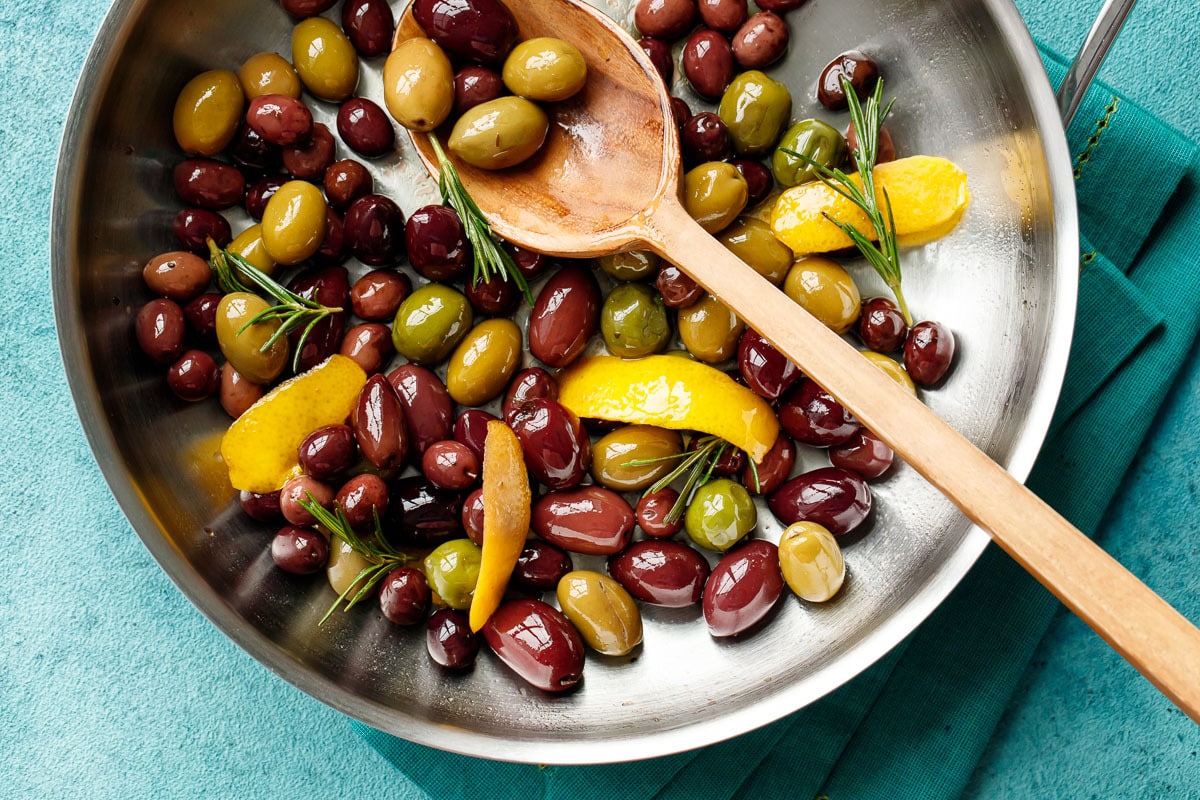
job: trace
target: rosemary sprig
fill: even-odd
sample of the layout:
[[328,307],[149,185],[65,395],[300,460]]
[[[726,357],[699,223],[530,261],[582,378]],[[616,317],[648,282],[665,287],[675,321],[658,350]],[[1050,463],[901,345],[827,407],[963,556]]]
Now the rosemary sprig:
[[465,233],[473,251],[473,284],[477,285],[497,276],[506,281],[511,279],[521,291],[531,306],[534,302],[530,288],[510,254],[501,247],[484,214],[465,188],[456,168],[446,155],[436,134],[430,131],[428,137],[439,164],[439,189],[444,201],[457,212],[463,224]]
[[368,596],[374,587],[395,568],[414,560],[415,557],[393,548],[383,536],[377,512],[374,521],[374,536],[367,538],[361,537],[351,526],[341,505],[336,503],[332,512],[319,504],[311,494],[306,492],[306,497],[298,501],[299,505],[311,514],[319,525],[344,542],[357,554],[370,563],[364,568],[337,598],[318,624],[323,624],[341,603],[345,603],[344,611],[348,611]]
[[803,154],[785,148],[784,151],[811,166],[817,173],[819,180],[860,208],[867,217],[876,235],[876,241],[872,241],[853,225],[834,219],[825,211],[824,216],[846,234],[890,288],[907,323],[912,325],[912,318],[901,288],[901,269],[892,207],[886,189],[882,191],[883,209],[877,201],[874,173],[877,157],[879,131],[892,108],[895,98],[883,104],[883,79],[878,80],[873,94],[862,104],[847,78],[843,76],[842,81],[858,143],[852,154],[862,185],[856,184],[842,169],[826,167]]
[[260,352],[267,352],[283,337],[295,330],[302,328],[292,360],[293,371],[298,371],[300,354],[307,339],[315,327],[322,319],[343,311],[342,307],[328,307],[299,295],[283,286],[264,273],[238,254],[220,248],[209,238],[210,264],[217,277],[218,286],[225,292],[255,292],[243,283],[239,274],[277,301],[276,305],[263,310],[243,325],[238,334],[257,323],[278,318],[282,323],[260,348]]
[[[645,466],[679,459],[679,463],[671,470],[647,489],[645,494],[652,494],[662,490],[680,478],[684,479],[682,490],[664,520],[672,524],[680,518],[698,488],[711,480],[713,470],[726,450],[733,446],[716,435],[707,435],[697,439],[695,448],[678,454],[646,459],[635,459],[621,465],[626,467]],[[756,465],[750,460],[751,470],[754,477],[756,490],[759,486]]]

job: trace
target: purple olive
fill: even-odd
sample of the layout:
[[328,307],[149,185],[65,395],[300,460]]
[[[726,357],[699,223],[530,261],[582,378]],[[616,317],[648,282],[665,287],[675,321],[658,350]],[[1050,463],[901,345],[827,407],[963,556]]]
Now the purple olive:
[[328,480],[333,479],[353,466],[358,456],[354,432],[349,426],[337,424],[320,427],[305,437],[299,448],[299,463],[307,474],[319,480]]
[[271,543],[270,550],[273,562],[281,569],[292,574],[305,575],[316,573],[325,567],[329,556],[329,544],[321,533],[311,528],[290,525],[278,530]]
[[479,649],[479,639],[475,633],[471,631],[467,614],[461,611],[447,608],[437,611],[428,618],[426,629],[426,639],[427,651],[434,662],[447,669],[456,670],[467,669],[473,665]]
[[704,288],[676,266],[664,261],[661,265],[655,281],[655,285],[663,299],[664,304],[671,308],[686,308],[701,299],[705,294]]
[[183,353],[177,361],[168,368],[166,378],[168,386],[177,397],[188,402],[197,402],[208,398],[218,390],[220,383],[220,368],[210,354],[200,350],[188,350]]
[[556,401],[548,398],[535,398],[519,406],[510,424],[521,443],[527,465],[535,478],[550,489],[565,489],[579,484],[585,475],[590,464],[590,441],[586,431],[573,413]]
[[197,208],[185,208],[178,212],[173,221],[172,230],[181,248],[199,255],[208,256],[207,240],[211,238],[218,246],[224,248],[232,241],[232,231],[229,223],[223,216],[213,211]]
[[775,187],[774,178],[770,169],[760,162],[744,158],[735,158],[730,161],[747,182],[748,191],[747,208],[751,208],[766,198]]
[[429,369],[416,364],[409,363],[399,366],[388,373],[387,378],[396,391],[402,405],[411,448],[420,456],[434,442],[452,438],[454,420],[453,403],[440,377]]
[[697,12],[695,0],[638,0],[635,8],[634,23],[638,31],[645,36],[650,36],[667,41],[673,41],[681,37],[691,29]]
[[428,205],[415,210],[405,224],[405,248],[412,267],[422,276],[432,281],[452,281],[464,274],[472,262],[471,253],[462,222],[457,212],[448,206],[438,205]]
[[704,589],[703,598],[703,611],[710,633],[716,637],[734,636],[744,632],[765,617],[780,597],[784,584],[776,545],[762,540],[753,540],[725,554],[713,569]]
[[261,221],[267,202],[287,180],[276,176],[268,176],[260,179],[250,186],[246,193],[243,203],[248,215],[256,220]]
[[669,89],[674,79],[674,63],[670,44],[662,39],[648,36],[643,36],[638,40],[638,44],[650,59],[656,70]]
[[795,464],[798,454],[796,444],[786,433],[781,431],[761,463],[753,464],[747,463],[741,477],[741,482],[751,494],[769,495],[787,480]]
[[388,379],[377,373],[368,378],[359,395],[351,419],[355,437],[362,454],[370,463],[381,469],[393,469],[402,466],[406,460],[410,439],[407,426],[407,415],[400,397]]
[[268,141],[247,123],[240,127],[236,137],[227,150],[233,163],[247,175],[275,173],[282,165],[282,151],[280,147]]
[[826,65],[819,76],[817,94],[819,102],[828,109],[836,111],[847,109],[848,103],[841,78],[847,79],[856,95],[860,100],[864,98],[874,89],[879,77],[879,68],[875,61],[860,51],[852,50],[841,53]]
[[737,29],[732,38],[732,48],[735,60],[743,70],[761,69],[782,58],[788,47],[790,36],[788,25],[783,19],[773,12],[764,10],[751,16]]
[[527,281],[531,281],[540,276],[550,264],[549,259],[543,254],[505,241],[501,246],[513,260],[518,270]]
[[857,326],[857,333],[862,343],[872,350],[885,354],[894,352],[902,347],[908,333],[908,326],[894,301],[884,297],[873,297],[863,303]]
[[803,376],[798,367],[755,330],[747,328],[740,338],[738,348],[738,365],[739,371],[747,386],[757,394],[769,400],[775,400],[790,389]]
[[310,494],[314,502],[327,509],[331,508],[335,497],[332,487],[307,475],[299,475],[288,480],[280,490],[280,511],[285,520],[293,525],[302,526],[310,526],[316,524],[316,520],[309,511],[299,504],[301,500],[307,500]]
[[439,489],[422,476],[414,475],[395,482],[390,489],[388,513],[383,523],[384,533],[390,543],[402,549],[406,547],[432,547],[463,535],[462,520],[463,494]]
[[489,68],[477,65],[470,65],[458,71],[454,78],[454,101],[453,116],[456,118],[477,105],[496,99],[507,94],[507,90],[499,73]]
[[405,218],[401,210],[392,199],[376,194],[367,194],[358,198],[347,208],[343,222],[346,240],[352,255],[369,266],[393,266],[403,254]]
[[619,552],[629,544],[635,522],[634,511],[619,493],[599,486],[590,485],[571,490],[552,491],[534,502],[531,518],[531,528],[541,538],[570,552],[593,555],[612,555]]
[[512,48],[518,35],[516,22],[508,8],[498,0],[414,0],[413,15],[428,37],[445,50],[470,60],[487,64],[501,64]]
[[923,321],[914,325],[909,332],[904,344],[904,366],[915,384],[925,387],[933,387],[941,381],[951,366],[955,350],[955,339],[951,330],[944,324],[932,321]]
[[608,572],[637,599],[645,602],[668,607],[685,607],[699,602],[710,573],[709,563],[698,551],[679,541],[669,540],[661,541],[648,540],[635,543],[608,561]]
[[346,145],[360,155],[367,158],[376,158],[393,151],[395,146],[395,132],[388,114],[377,104],[367,98],[353,97],[342,103],[337,114],[336,123],[339,134]]
[[200,295],[191,300],[183,308],[184,316],[189,330],[199,341],[208,346],[216,345],[216,314],[222,295],[215,292],[209,292]]
[[463,504],[461,515],[462,526],[468,537],[476,544],[482,546],[483,538],[483,510],[482,489],[477,489],[468,494]]
[[512,574],[513,580],[522,586],[537,591],[549,591],[554,589],[562,577],[574,568],[570,555],[562,549],[546,541],[533,539],[526,542]]
[[498,273],[485,280],[468,280],[464,288],[464,294],[475,312],[490,316],[509,316],[520,302],[522,295],[515,282]]
[[[304,298],[328,307],[345,309],[349,308],[349,279],[347,270],[339,265],[305,269],[288,282],[288,289]],[[304,371],[310,369],[339,351],[345,330],[346,312],[342,311],[325,317],[316,323],[310,330],[298,358],[298,371]],[[301,330],[295,330],[289,337],[293,349],[298,346]]]
[[427,579],[421,571],[412,567],[402,566],[391,571],[381,582],[378,597],[380,608],[385,618],[397,625],[413,625],[425,620],[431,601],[431,590]]
[[502,604],[483,627],[482,632],[489,646],[501,660],[523,679],[535,687],[550,692],[564,691],[576,685],[582,677],[585,650],[580,635],[562,612],[537,599],[515,599]]
[[733,141],[727,125],[716,113],[705,111],[693,115],[680,129],[680,144],[684,165],[695,165],[705,162],[723,160],[733,153]]
[[835,466],[809,471],[787,481],[768,497],[768,505],[773,514],[785,525],[801,521],[811,521],[822,525],[836,536],[846,534],[862,523],[869,514],[872,503],[871,493],[863,478],[853,472]]
[[394,347],[389,326],[372,322],[359,324],[350,328],[344,336],[339,352],[355,361],[368,375],[379,373],[390,360],[394,353]]
[[827,447],[841,444],[853,437],[860,427],[859,422],[839,403],[811,379],[803,378],[780,399],[778,409],[779,422],[785,431],[799,442],[819,447]]
[[389,3],[385,0],[345,0],[342,10],[341,19],[343,30],[359,54],[370,59],[390,52],[395,26],[395,19]]
[[280,499],[280,491],[265,493],[258,493],[241,490],[239,494],[239,502],[245,513],[253,519],[263,522],[275,522],[281,518]]

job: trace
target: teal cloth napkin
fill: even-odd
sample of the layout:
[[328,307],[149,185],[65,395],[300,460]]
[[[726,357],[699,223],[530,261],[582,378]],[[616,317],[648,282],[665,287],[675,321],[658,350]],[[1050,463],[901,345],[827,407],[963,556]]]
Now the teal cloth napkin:
[[[703,749],[636,763],[586,767],[543,767],[487,761],[432,750],[354,723],[357,732],[434,800],[600,797],[635,800],[679,798],[953,798],[961,795],[1034,650],[1060,604],[997,547],[991,545],[949,598],[910,637],[859,677],[812,705],[763,728]],[[1200,293],[1200,247],[1194,235],[1200,216],[1196,146],[1109,87],[1095,84],[1067,134],[1074,162],[1082,234],[1078,312],[1069,366],[1049,437],[1028,483],[1032,488],[1087,534],[1095,531],[1200,328],[1200,304],[1178,301]],[[1044,51],[1047,72],[1056,83],[1065,71],[1062,58]]]

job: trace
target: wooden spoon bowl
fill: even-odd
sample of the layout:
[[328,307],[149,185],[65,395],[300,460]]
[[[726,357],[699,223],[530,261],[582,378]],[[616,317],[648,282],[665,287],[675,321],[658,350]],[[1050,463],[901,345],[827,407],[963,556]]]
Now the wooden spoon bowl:
[[[681,164],[667,89],[638,45],[607,17],[575,0],[524,0],[510,4],[522,38],[549,34],[573,43],[584,55],[590,73],[585,91],[557,107],[547,144],[535,159],[505,171],[489,172],[457,163],[465,185],[501,238],[551,255],[592,256],[628,249],[650,249],[680,267],[769,340],[939,490],[1194,720],[1200,721],[1200,631],[1063,518],[845,342],[727,250],[688,216],[679,201]],[[408,7],[400,20],[396,41],[423,35]],[[438,169],[426,136],[412,133],[413,141],[432,174]]]

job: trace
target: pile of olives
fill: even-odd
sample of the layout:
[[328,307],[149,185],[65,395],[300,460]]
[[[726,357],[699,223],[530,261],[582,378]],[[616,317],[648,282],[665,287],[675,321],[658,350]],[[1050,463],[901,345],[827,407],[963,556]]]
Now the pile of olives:
[[[761,336],[676,267],[648,253],[617,253],[592,262],[555,259],[504,244],[537,295],[528,308],[511,280],[472,281],[473,254],[458,213],[443,204],[419,207],[406,217],[395,201],[375,191],[369,162],[393,152],[396,133],[389,118],[426,130],[490,104],[524,105],[569,96],[520,66],[524,46],[555,49],[570,75],[557,83],[577,91],[585,73],[573,68],[568,46],[516,43],[510,12],[497,0],[416,0],[414,12],[430,37],[391,51],[383,72],[399,60],[439,82],[389,96],[388,110],[355,93],[361,62],[388,54],[396,25],[387,0],[343,0],[340,26],[325,15],[335,0],[280,0],[296,20],[290,61],[277,53],[254,54],[237,69],[204,71],[181,88],[172,122],[183,156],[173,171],[175,189],[183,205],[171,228],[178,247],[149,259],[142,272],[150,298],[133,319],[136,342],[183,402],[214,398],[235,419],[280,381],[339,353],[355,360],[369,376],[349,420],[313,431],[298,449],[301,471],[276,492],[239,496],[246,515],[277,530],[268,547],[278,568],[299,575],[324,574],[338,595],[350,588],[370,561],[319,527],[300,501],[310,496],[371,539],[377,518],[387,546],[410,557],[389,571],[373,592],[383,616],[400,626],[424,625],[430,658],[450,670],[470,667],[484,638],[491,650],[531,684],[551,692],[579,681],[586,648],[612,657],[630,654],[643,640],[639,605],[700,606],[713,636],[746,635],[774,608],[786,586],[805,601],[822,602],[839,590],[846,570],[840,547],[872,511],[871,482],[889,474],[893,452]],[[634,10],[642,45],[669,81],[674,69],[670,42],[684,37],[681,71],[700,95],[720,102],[694,115],[679,98],[687,208],[719,241],[838,333],[857,334],[868,356],[910,391],[940,383],[953,357],[953,335],[935,322],[909,326],[890,299],[862,299],[849,272],[831,258],[795,258],[753,211],[774,189],[814,177],[776,149],[783,145],[840,164],[853,143],[824,121],[791,122],[790,91],[761,71],[783,55],[790,35],[781,14],[802,2],[758,0],[762,11],[748,16],[745,1],[641,0]],[[579,419],[557,400],[556,373],[589,353],[606,352],[629,358],[667,352],[719,366],[774,405],[782,431],[761,464],[733,448],[714,449],[710,473],[676,514],[682,481],[653,490],[683,457],[712,443],[692,433]],[[534,486],[531,533],[509,585],[510,597],[477,637],[466,617],[480,562],[483,506],[479,482],[487,422],[505,420],[520,440]],[[207,258],[211,246],[229,249],[301,296],[337,310],[316,324],[301,349],[295,332],[262,349],[279,323],[246,323],[269,303],[254,293],[218,291]],[[830,63],[866,90],[874,64],[851,52]],[[473,152],[470,135],[450,147],[460,158],[483,167],[506,166],[498,153]],[[777,544],[755,537],[764,505],[784,528]],[[830,465],[796,474],[802,445],[826,451]],[[336,132],[315,120],[311,109],[336,107]],[[535,653],[520,628],[538,627],[547,646]]]

